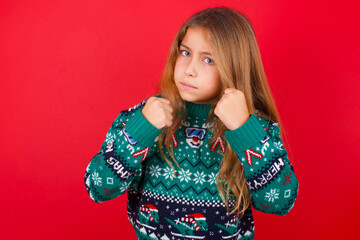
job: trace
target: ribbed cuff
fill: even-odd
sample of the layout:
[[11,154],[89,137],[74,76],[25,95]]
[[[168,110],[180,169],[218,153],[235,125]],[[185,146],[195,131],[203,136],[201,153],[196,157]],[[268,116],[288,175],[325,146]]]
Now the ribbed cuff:
[[250,118],[241,126],[238,128],[231,131],[230,130],[226,130],[224,134],[230,145],[232,149],[236,152],[241,152],[253,146],[266,136],[266,132],[257,118],[254,114],[250,114]]
[[139,111],[129,120],[125,126],[126,130],[133,139],[138,142],[145,147],[147,147],[153,144],[157,136],[161,133],[162,129],[159,129],[152,125],[145,117],[142,113],[143,112]]

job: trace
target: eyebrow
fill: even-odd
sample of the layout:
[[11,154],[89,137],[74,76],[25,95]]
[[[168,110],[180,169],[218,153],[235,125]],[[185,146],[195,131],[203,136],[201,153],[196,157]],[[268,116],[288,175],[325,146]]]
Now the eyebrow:
[[[189,50],[191,50],[191,48],[182,43],[179,45]],[[212,54],[208,52],[199,52],[202,54],[208,55],[212,56]]]

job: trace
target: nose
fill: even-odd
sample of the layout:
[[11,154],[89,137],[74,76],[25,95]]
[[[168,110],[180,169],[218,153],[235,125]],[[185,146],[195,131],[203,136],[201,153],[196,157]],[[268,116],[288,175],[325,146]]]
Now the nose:
[[192,60],[188,62],[188,64],[185,69],[185,75],[189,77],[193,77],[192,78],[197,76],[197,73],[195,59],[193,58],[194,59],[190,59]]

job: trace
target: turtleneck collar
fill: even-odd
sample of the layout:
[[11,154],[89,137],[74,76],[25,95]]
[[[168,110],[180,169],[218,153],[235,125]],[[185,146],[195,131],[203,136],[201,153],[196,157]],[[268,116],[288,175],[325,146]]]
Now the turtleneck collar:
[[189,116],[197,117],[206,119],[208,116],[210,111],[211,105],[212,104],[197,104],[186,101],[185,102],[186,106],[186,110]]

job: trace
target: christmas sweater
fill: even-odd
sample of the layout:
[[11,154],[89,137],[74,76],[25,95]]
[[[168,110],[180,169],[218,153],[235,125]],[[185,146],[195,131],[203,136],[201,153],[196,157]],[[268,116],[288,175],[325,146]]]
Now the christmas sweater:
[[[174,164],[174,170],[164,159],[157,148],[157,138],[162,130],[155,127],[145,118],[141,111],[148,99],[120,113],[112,124],[100,149],[87,166],[84,179],[86,189],[91,199],[96,202],[103,202],[117,197],[127,191],[127,206],[128,218],[136,233],[138,239],[254,239],[254,223],[251,205],[243,215],[229,214],[217,190],[216,179],[227,140],[243,166],[248,188],[251,194],[251,204],[254,209],[267,213],[286,215],[294,204],[298,190],[298,182],[280,137],[278,123],[250,113],[250,118],[239,128],[226,132],[210,145],[209,140],[213,136],[206,121],[211,105],[203,105],[186,102],[187,119],[181,122],[172,137],[174,155],[181,169]],[[229,206],[234,206],[236,200],[230,197]],[[164,152],[167,158],[172,159],[164,146]]]

